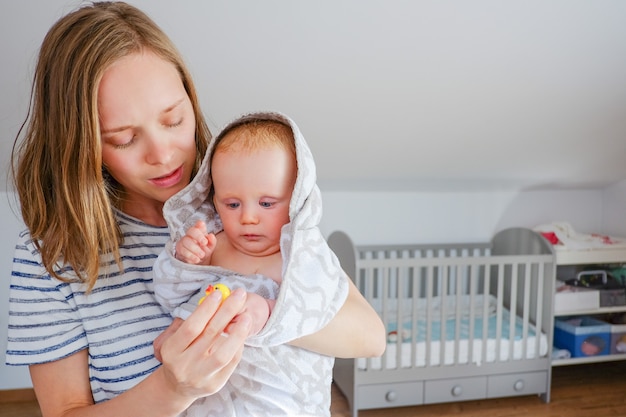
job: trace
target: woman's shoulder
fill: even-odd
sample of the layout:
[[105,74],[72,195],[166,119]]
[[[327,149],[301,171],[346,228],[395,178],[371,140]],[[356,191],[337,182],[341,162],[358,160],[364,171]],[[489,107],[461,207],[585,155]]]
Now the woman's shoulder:
[[25,229],[19,232],[15,247],[15,255],[13,259],[13,264],[22,264],[41,265],[41,261],[38,248],[33,239],[29,230],[30,229]]
[[[20,231],[15,245],[11,277],[12,286],[25,286],[32,289],[48,287],[53,288],[58,288],[66,285],[57,279],[53,278],[48,272],[45,267],[40,253],[39,248],[28,229]],[[64,262],[60,261],[57,264],[59,273],[71,280],[75,276],[69,267],[58,266]]]

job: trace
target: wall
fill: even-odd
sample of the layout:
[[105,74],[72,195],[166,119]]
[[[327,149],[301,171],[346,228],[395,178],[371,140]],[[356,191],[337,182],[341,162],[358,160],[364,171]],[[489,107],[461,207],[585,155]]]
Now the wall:
[[[611,190],[529,191],[491,191],[355,192],[323,191],[324,213],[321,229],[325,235],[339,229],[346,231],[357,243],[454,242],[487,241],[497,231],[507,227],[518,226],[530,227],[553,221],[569,221],[577,231],[584,232],[599,231],[606,232],[603,227],[603,216],[610,211],[612,220],[623,207],[624,199],[621,208],[607,211],[603,205],[603,198],[615,203],[622,194],[623,186]],[[2,279],[0,289],[0,348],[4,351],[6,340],[8,286],[14,242],[21,225],[14,215],[10,204],[13,194],[2,193],[0,201],[0,215],[3,233],[8,237],[0,242],[0,268]],[[13,389],[31,386],[26,368],[10,367],[0,364],[0,389]]]
[[357,243],[418,243],[488,241],[495,232],[508,227],[520,226],[533,228],[538,225],[555,221],[566,221],[571,223],[575,230],[582,232],[603,231],[602,190],[555,191],[515,191],[436,192],[324,192],[324,214],[321,228],[326,235],[337,229],[345,230]]
[[618,236],[626,236],[626,179],[609,187],[607,187],[603,190],[604,212],[604,219],[605,229]]
[[[283,110],[297,121],[316,157],[320,180],[382,181],[381,191],[401,181],[410,184],[426,179],[522,182],[527,185],[602,186],[626,178],[626,167],[621,156],[626,153],[626,84],[623,77],[626,72],[626,2],[619,0],[590,1],[586,0],[462,1],[451,0],[393,1],[221,1],[180,0],[174,8],[169,0],[129,0],[149,14],[162,26],[183,53],[195,80],[204,113],[214,131],[241,112],[263,109]],[[26,114],[31,80],[40,43],[51,24],[85,0],[4,0],[0,15],[0,133],[0,186],[2,190],[11,143]]]

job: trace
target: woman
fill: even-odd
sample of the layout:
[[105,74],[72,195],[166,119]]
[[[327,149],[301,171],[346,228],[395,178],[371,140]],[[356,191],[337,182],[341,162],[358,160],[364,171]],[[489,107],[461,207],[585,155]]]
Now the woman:
[[[178,52],[160,29],[144,13],[124,3],[107,3],[88,5],[60,19],[49,31],[42,45],[34,80],[31,113],[22,144],[16,144],[12,158],[15,182],[28,231],[19,235],[12,276],[7,363],[29,365],[34,388],[44,416],[121,415],[174,416],[185,410],[197,398],[214,394],[228,380],[241,355],[250,320],[242,310],[246,294],[237,290],[220,306],[219,293],[207,299],[179,328],[170,328],[160,351],[161,366],[155,357],[152,342],[172,321],[154,299],[151,266],[169,236],[162,214],[163,202],[186,186],[196,172],[211,135],[202,116],[192,80]],[[349,299],[329,326],[292,344],[332,356],[375,356],[384,350],[384,330],[378,318],[351,283]]]

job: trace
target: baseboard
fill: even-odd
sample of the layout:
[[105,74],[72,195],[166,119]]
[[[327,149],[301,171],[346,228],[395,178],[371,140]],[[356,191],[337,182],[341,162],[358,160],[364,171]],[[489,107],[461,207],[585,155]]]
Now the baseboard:
[[36,401],[36,397],[33,388],[27,388],[25,389],[0,390],[0,403],[23,402]]

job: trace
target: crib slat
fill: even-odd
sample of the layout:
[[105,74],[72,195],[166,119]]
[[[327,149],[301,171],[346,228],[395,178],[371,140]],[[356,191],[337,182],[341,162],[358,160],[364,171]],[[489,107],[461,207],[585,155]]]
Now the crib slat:
[[[522,321],[523,319],[522,349],[521,358],[524,359],[528,358],[528,343],[530,323],[530,307],[531,287],[533,283],[533,277],[532,273],[534,264],[530,263],[525,263],[525,270],[523,296],[523,304]],[[538,352],[536,349],[534,353]]]
[[470,314],[468,334],[468,361],[472,364],[474,357],[474,346],[473,339],[475,334],[476,300],[476,295],[478,280],[478,266],[474,264],[470,266],[469,285],[469,291],[470,295],[469,310]]
[[433,365],[432,360],[432,354],[431,350],[432,344],[432,334],[433,312],[433,302],[432,302],[434,291],[434,266],[425,267],[427,276],[426,277],[427,281],[426,296],[426,325],[425,348],[425,365],[428,367]]
[[[517,307],[517,281],[519,269],[519,263],[512,263],[510,267],[511,271],[510,283],[508,284],[509,290],[509,294],[506,295],[509,297],[509,310],[512,312],[509,315],[509,343],[507,355],[508,360],[512,360],[513,356],[513,351],[515,340],[515,334],[516,330],[515,323]],[[504,360],[506,359],[500,356],[500,360]]]
[[483,319],[481,347],[480,363],[485,363],[487,360],[488,335],[489,329],[488,327],[489,323],[489,305],[487,297],[489,290],[491,287],[491,279],[492,265],[487,263],[485,270],[485,281],[483,289]]
[[462,316],[463,300],[462,302],[463,283],[461,271],[462,271],[462,265],[457,265],[455,269],[456,288],[455,307],[455,317],[456,321],[454,343],[454,347],[453,358],[454,356],[453,365],[461,363],[461,359],[460,343],[462,335],[461,333],[462,329]]
[[[532,264],[518,258],[485,255],[483,250],[469,251],[455,248],[430,251],[386,250],[363,254],[360,258],[360,284],[362,292],[368,299],[375,300],[380,309],[382,319],[387,329],[392,324],[396,326],[397,336],[393,348],[394,355],[367,360],[367,368],[380,371],[393,368],[438,367],[508,361],[537,356],[541,349],[541,337],[534,332],[534,323],[541,323],[543,303],[532,300],[543,296],[541,283],[536,281],[538,275],[544,273],[544,260]],[[496,301],[493,311],[489,309],[490,293]],[[475,319],[482,316],[482,329],[478,328]],[[489,328],[490,317],[496,323],[493,329]]]
[[446,320],[447,312],[447,306],[445,302],[445,297],[448,293],[448,279],[449,273],[448,269],[444,267],[441,272],[440,285],[441,290],[440,293],[440,334],[439,341],[440,339],[439,354],[439,366],[443,365],[445,361],[445,351],[446,344],[447,324]]
[[[538,276],[541,281],[537,284],[536,312],[536,316],[535,321],[537,329],[537,337],[535,337],[535,348],[536,356],[539,356],[541,339],[538,336],[540,332],[539,331],[543,322],[543,311],[544,289],[545,285],[544,282],[546,279],[545,271],[546,265],[543,263],[538,263]],[[549,283],[550,287],[553,283]],[[551,314],[551,312],[547,312],[547,314]]]

